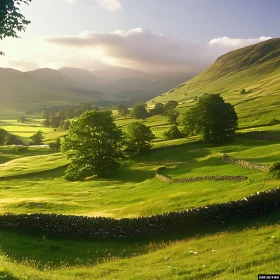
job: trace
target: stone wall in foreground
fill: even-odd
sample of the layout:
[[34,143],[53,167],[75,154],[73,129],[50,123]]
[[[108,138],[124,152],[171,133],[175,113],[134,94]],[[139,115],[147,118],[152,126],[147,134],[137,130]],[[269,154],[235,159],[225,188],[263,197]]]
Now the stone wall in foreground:
[[208,205],[204,207],[194,208],[188,210],[177,212],[170,212],[162,214],[145,217],[116,219],[111,218],[48,214],[26,214],[14,215],[10,214],[4,215],[0,215],[0,229],[11,229],[22,232],[22,231],[53,236],[95,238],[132,238],[153,235],[163,235],[168,233],[175,234],[185,234],[197,232],[203,233],[206,229],[212,229],[216,226],[232,226],[233,223],[238,223],[267,214],[273,211],[280,209],[280,188],[257,193],[239,200],[224,203]]

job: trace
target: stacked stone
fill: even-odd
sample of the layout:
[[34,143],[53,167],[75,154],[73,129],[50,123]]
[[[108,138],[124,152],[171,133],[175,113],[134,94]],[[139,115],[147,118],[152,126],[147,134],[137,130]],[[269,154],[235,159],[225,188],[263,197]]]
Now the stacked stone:
[[177,233],[200,232],[208,228],[213,228],[213,226],[230,225],[235,222],[240,222],[263,215],[280,208],[280,188],[258,193],[239,200],[225,203],[208,205],[208,206],[177,212],[171,212],[147,217],[131,218],[127,218],[118,220],[110,218],[48,214],[42,214],[0,215],[0,229],[12,229],[22,231],[29,231],[46,235],[76,237],[107,238],[132,238],[157,234]]
[[166,167],[160,167],[156,172],[156,178],[164,182],[173,183],[183,183],[196,182],[208,180],[221,181],[231,181],[240,182],[248,179],[246,178],[248,177],[240,175],[238,176],[232,176],[224,175],[220,176],[216,175],[208,176],[192,177],[186,178],[178,178],[172,179],[161,174],[159,173],[162,171],[166,170]]
[[264,172],[268,172],[269,171],[269,167],[266,165],[255,163],[253,163],[238,159],[230,157],[224,154],[222,156],[222,161],[226,163],[238,165],[245,168],[252,170],[256,170]]

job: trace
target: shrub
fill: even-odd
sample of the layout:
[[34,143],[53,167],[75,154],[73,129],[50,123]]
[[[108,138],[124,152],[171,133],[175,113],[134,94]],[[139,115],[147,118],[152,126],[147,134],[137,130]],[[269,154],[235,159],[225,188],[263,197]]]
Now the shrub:
[[176,125],[172,125],[168,131],[167,131],[163,134],[165,139],[168,140],[178,139],[183,137],[183,135],[179,129]]
[[53,152],[59,152],[60,150],[61,145],[59,137],[56,141],[49,144],[50,150]]
[[24,153],[28,151],[28,146],[16,146],[15,145],[14,150],[16,153],[20,154]]
[[18,278],[14,277],[12,273],[9,271],[5,269],[0,268],[0,279],[7,280],[18,280]]
[[280,120],[276,119],[272,119],[270,122],[270,124],[275,125],[276,124],[280,124]]
[[242,89],[240,92],[240,94],[246,94],[246,89]]
[[277,162],[275,163],[270,167],[269,172],[271,176],[276,178],[280,178],[280,162]]

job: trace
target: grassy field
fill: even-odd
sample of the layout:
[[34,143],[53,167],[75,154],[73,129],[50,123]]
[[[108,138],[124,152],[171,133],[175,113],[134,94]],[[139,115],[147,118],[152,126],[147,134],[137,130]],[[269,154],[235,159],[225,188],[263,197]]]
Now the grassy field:
[[[113,111],[117,125],[125,132],[128,124],[138,121],[150,127],[156,136],[151,154],[130,156],[121,163],[121,169],[106,179],[89,179],[82,182],[68,182],[63,177],[65,166],[69,162],[62,153],[52,153],[48,147],[31,147],[19,154],[15,147],[0,147],[0,214],[47,213],[127,218],[152,215],[241,199],[254,193],[279,187],[279,181],[262,172],[245,169],[239,166],[226,164],[221,161],[221,154],[253,162],[269,165],[279,161],[280,141],[262,140],[252,140],[244,136],[258,132],[279,134],[280,125],[269,125],[272,119],[279,119],[280,108],[279,97],[279,59],[274,52],[280,43],[277,39],[230,53],[220,58],[208,69],[190,81],[148,102],[150,109],[155,102],[179,101],[178,111],[182,114],[195,104],[194,98],[204,93],[218,93],[234,105],[239,117],[238,137],[232,142],[224,145],[211,145],[200,142],[198,137],[186,138],[163,142],[163,133],[171,126],[165,116],[155,116],[142,120],[120,117]],[[212,228],[195,236],[187,235],[177,232],[172,236],[156,237],[157,236],[125,240],[102,240],[59,238],[41,235],[0,229],[0,279],[11,280],[132,279],[187,279],[257,279],[258,273],[280,273],[280,238],[279,211],[239,224],[233,224],[229,227]],[[49,143],[67,134],[67,131],[55,131],[51,128],[43,128],[37,114],[31,117],[28,123],[20,123],[16,120],[26,113],[7,108],[0,113],[0,127],[20,137],[27,145],[30,141],[30,137],[39,130],[43,130],[45,143]],[[170,184],[155,178],[156,169],[166,165],[165,175],[174,178],[183,178],[213,175],[242,175],[248,177],[247,181],[238,182],[210,181]],[[62,101],[57,103],[54,93],[51,100],[45,98],[53,91],[42,87],[41,107],[53,104],[66,105]],[[19,82],[24,86],[28,81],[23,79]],[[240,94],[241,89],[246,89],[246,94]],[[30,99],[35,92],[30,91]],[[70,96],[74,101],[78,96]],[[14,176],[10,180],[4,176]],[[23,102],[19,99],[14,102]]]
[[[155,150],[149,154],[130,157],[123,161],[120,170],[106,179],[87,180],[83,182],[69,182],[62,178],[65,169],[51,170],[69,163],[62,153],[52,153],[48,147],[31,147],[21,154],[17,153],[15,147],[0,147],[0,214],[47,213],[99,216],[119,218],[144,216],[182,210],[239,199],[253,193],[279,187],[279,181],[268,177],[266,173],[244,169],[238,166],[226,164],[221,161],[221,152],[233,157],[269,165],[279,160],[279,141],[253,140],[245,138],[243,134],[261,131],[269,133],[279,130],[280,125],[260,126],[249,125],[239,129],[240,136],[232,143],[214,146],[200,142],[198,137],[186,138],[163,142],[163,134],[170,125],[165,116],[155,116],[141,121],[151,128],[156,136],[153,146]],[[253,279],[259,273],[277,273],[280,269],[277,260],[279,256],[279,213],[274,213],[272,217],[266,217],[232,229],[225,229],[199,236],[173,236],[164,240],[150,239],[149,238],[125,241],[108,240],[100,241],[66,239],[0,230],[0,277],[7,280],[32,279],[126,279]],[[28,124],[19,123],[15,120],[2,120],[0,126],[29,143],[30,136],[39,130],[43,130],[45,143],[49,143],[68,132],[41,127],[40,123]],[[155,171],[163,165],[167,167],[166,174],[172,178],[179,178],[212,175],[247,175],[248,180],[241,182],[206,181],[181,184],[170,184],[159,181],[155,176]],[[128,124],[137,120],[115,116],[117,124],[125,131]],[[185,111],[184,104],[179,104],[179,110]],[[22,178],[16,176],[32,173]],[[2,178],[13,175],[13,179]],[[272,219],[272,225],[266,225]],[[268,251],[272,254],[263,254]]]
[[[28,173],[34,173],[27,177],[6,180],[2,178],[0,182],[0,213],[52,213],[112,217],[116,218],[145,216],[173,211],[177,211],[238,199],[256,192],[271,189],[279,186],[279,181],[270,178],[264,173],[245,169],[238,166],[221,163],[221,153],[246,160],[270,165],[279,159],[279,142],[252,140],[240,137],[230,144],[213,146],[199,142],[197,137],[170,141],[161,141],[160,135],[153,144],[154,148],[175,147],[162,150],[158,149],[147,155],[133,156],[123,162],[120,170],[107,179],[89,180],[82,182],[69,182],[63,179],[63,170],[50,170],[67,163],[65,156],[59,153],[53,154],[48,148],[38,147],[29,148],[24,154],[17,154],[14,147],[1,147],[0,152],[0,176],[17,175]],[[228,279],[254,279],[258,273],[279,272],[279,226],[277,222],[279,214],[275,213],[272,218],[273,224],[268,226],[258,221],[252,221],[240,228],[223,230],[218,233],[212,232],[205,236],[187,237],[175,237],[165,240],[144,239],[125,241],[97,241],[54,238],[0,230],[0,276],[4,279],[100,279]],[[202,176],[207,175],[245,175],[249,180],[242,182],[224,182],[210,181],[181,184],[168,184],[155,179],[155,171],[163,165],[167,167],[167,175],[173,178]],[[157,116],[144,121],[154,129],[168,125],[163,117]],[[119,124],[124,121],[123,127],[134,120],[119,120]],[[49,169],[49,172],[35,175],[35,172]],[[266,217],[263,222],[268,222],[270,218]],[[48,135],[55,132],[44,132]],[[267,129],[265,125],[261,130]]]
[[[168,241],[147,241],[119,243],[108,241],[104,242],[76,241],[70,240],[52,239],[42,236],[30,236],[18,233],[1,231],[1,238],[0,275],[6,279],[43,279],[47,280],[60,279],[113,279],[207,279],[256,279],[258,273],[279,273],[280,266],[279,264],[280,226],[276,224],[264,225],[261,220],[256,220],[239,228],[195,237]],[[273,220],[279,220],[279,213],[269,218]],[[28,258],[25,256],[28,251]]]
[[[276,161],[279,144],[271,142],[247,140],[247,144],[241,139],[229,145],[212,147],[198,142],[190,142],[179,148],[154,152],[147,155],[135,156],[123,162],[121,170],[108,179],[89,180],[84,182],[70,183],[62,178],[63,170],[54,171],[44,174],[33,175],[24,179],[0,180],[0,195],[5,198],[0,199],[0,213],[34,213],[39,212],[87,215],[92,216],[129,217],[156,214],[171,211],[183,210],[188,208],[237,199],[255,192],[270,189],[278,186],[278,181],[268,179],[265,173],[244,169],[242,167],[225,164],[221,162],[221,152],[243,159],[269,164]],[[68,162],[60,153],[48,155],[32,156],[12,160],[0,165],[0,172],[1,176],[27,173],[54,168]],[[246,181],[237,183],[233,182],[200,182],[184,184],[175,184],[169,185],[155,178],[155,170],[164,164],[168,168],[168,175],[172,177],[191,177],[207,175],[244,175],[250,178]]]

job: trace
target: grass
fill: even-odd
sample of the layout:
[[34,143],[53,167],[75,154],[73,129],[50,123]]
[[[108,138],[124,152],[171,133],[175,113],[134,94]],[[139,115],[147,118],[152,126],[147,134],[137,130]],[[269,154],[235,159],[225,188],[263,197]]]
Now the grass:
[[39,172],[49,170],[58,167],[66,165],[69,161],[67,160],[65,155],[60,153],[56,153],[56,154],[32,156],[15,159],[0,165],[0,178],[4,178],[10,176],[14,176],[26,174],[33,174]]
[[[122,164],[121,170],[108,179],[102,179],[71,183],[62,178],[63,170],[54,171],[47,174],[34,175],[24,179],[2,180],[0,184],[0,195],[4,198],[0,200],[0,213],[37,213],[35,212],[87,215],[91,216],[130,217],[155,214],[171,211],[177,211],[204,205],[238,199],[256,192],[273,188],[278,186],[278,181],[268,179],[265,173],[244,169],[238,166],[225,164],[221,162],[220,152],[225,152],[232,156],[247,159],[264,155],[260,162],[270,164],[277,161],[277,149],[279,144],[271,142],[257,141],[253,147],[252,140],[247,140],[247,146],[241,138],[233,144],[214,147],[205,144],[190,142],[179,148],[154,152],[150,154],[133,157]],[[45,156],[29,157],[13,160],[4,164],[5,169],[0,170],[2,176],[18,173],[31,172],[49,169],[66,164],[66,159],[59,153]],[[184,184],[174,184],[170,185],[160,181],[154,177],[156,169],[163,165],[168,166],[168,175],[172,177],[182,177],[210,175],[243,175],[248,176],[249,180],[237,183],[233,182],[200,182]]]
[[[206,93],[218,93],[234,105],[239,117],[239,132],[241,136],[231,143],[217,146],[204,144],[198,141],[198,137],[168,141],[163,141],[163,134],[170,126],[165,116],[154,116],[144,120],[118,117],[114,111],[117,125],[125,131],[128,124],[139,121],[150,127],[158,139],[152,144],[156,150],[150,154],[130,157],[122,163],[120,171],[105,179],[87,180],[83,182],[68,182],[62,178],[63,170],[50,170],[69,162],[61,153],[53,154],[46,148],[29,148],[24,154],[16,154],[14,147],[0,147],[0,176],[4,176],[33,173],[25,178],[4,179],[0,180],[0,214],[11,213],[49,213],[112,217],[116,218],[146,216],[172,211],[176,211],[239,199],[256,192],[271,189],[279,186],[279,180],[273,179],[261,172],[244,169],[238,166],[221,163],[221,153],[225,153],[232,157],[269,165],[279,160],[279,141],[251,140],[246,138],[241,134],[262,131],[269,133],[279,133],[280,125],[268,125],[273,118],[278,119],[280,111],[279,94],[280,72],[274,46],[278,46],[279,40],[273,40],[230,53],[217,60],[211,67],[190,81],[172,91],[162,95],[149,102],[150,108],[153,102],[179,101],[178,111],[182,114],[195,104],[194,97]],[[79,240],[56,238],[26,233],[0,230],[0,279],[10,280],[69,279],[235,279],[256,279],[258,273],[279,273],[280,241],[279,211],[247,222],[241,225],[233,225],[229,228],[215,229],[197,236],[180,236],[180,232],[161,240],[155,237],[133,240]],[[33,121],[27,124],[18,123],[15,119],[25,113],[6,108],[0,115],[0,126],[23,139],[25,143],[30,143],[30,136],[39,130],[43,130],[46,144],[68,133],[42,127],[35,114]],[[245,175],[249,180],[242,182],[230,182],[208,181],[183,184],[168,184],[155,179],[155,171],[163,165],[167,167],[166,174],[173,178],[192,177],[208,175]],[[59,105],[67,105],[61,101],[45,99],[50,96],[50,91],[42,87],[39,91],[41,100],[40,107],[47,107],[52,104]],[[25,86],[28,81],[19,77],[19,84]],[[15,100],[15,105],[19,107],[23,100]],[[244,87],[249,94],[239,94]],[[43,170],[48,173],[35,174]],[[28,97],[32,98],[33,94],[32,90]],[[77,97],[71,96],[72,101]],[[67,93],[63,92],[61,98]]]
[[[233,229],[229,231],[223,231],[190,238],[167,241],[143,241],[136,243],[118,243],[109,241],[101,242],[80,241],[55,239],[51,240],[46,237],[33,236],[10,232],[1,231],[1,244],[0,265],[2,269],[2,275],[12,275],[16,279],[23,279],[22,277],[29,279],[86,279],[179,279],[255,279],[259,273],[279,273],[279,267],[280,226],[276,224],[259,226],[262,220],[257,220],[239,229]],[[279,213],[273,218],[279,220]],[[29,257],[25,258],[28,250]]]
[[48,155],[52,153],[50,149],[47,147],[40,147],[32,146],[27,149],[24,153],[17,153],[16,148],[17,147],[11,146],[2,146],[4,147],[0,147],[0,164],[2,164],[10,161],[16,159],[25,158],[23,157],[31,156]]
[[[107,179],[89,180],[82,182],[67,182],[62,178],[63,170],[51,171],[44,174],[35,174],[37,171],[50,169],[64,164],[68,161],[59,153],[53,154],[47,148],[31,148],[23,155],[16,154],[12,146],[0,148],[0,171],[2,176],[30,172],[34,174],[23,179],[0,180],[0,213],[51,213],[115,217],[115,218],[145,216],[171,211],[175,211],[238,199],[256,192],[280,186],[279,181],[270,179],[264,173],[244,169],[238,166],[221,163],[221,152],[230,156],[266,164],[271,164],[278,160],[279,143],[270,141],[251,140],[241,137],[226,145],[213,146],[197,142],[197,138],[154,142],[154,148],[178,146],[169,149],[157,150],[147,155],[133,156],[122,163],[121,170]],[[208,278],[223,279],[252,279],[260,272],[275,273],[280,269],[278,265],[280,237],[277,223],[270,226],[261,224],[260,221],[249,221],[246,229],[239,228],[195,237],[172,237],[165,240],[147,239],[118,241],[114,240],[98,241],[65,239],[0,230],[1,249],[0,254],[0,276],[5,275],[6,279],[123,279],[202,279]],[[183,184],[167,184],[154,178],[156,169],[163,165],[168,167],[167,174],[172,177],[181,177],[209,175],[244,175],[250,177],[247,181],[238,183],[209,181]],[[274,222],[278,220],[279,213],[275,213]]]
[[[240,120],[239,126],[244,127],[263,124],[267,124],[274,118],[278,118],[280,111],[279,95],[280,83],[279,56],[273,56],[274,51],[279,49],[279,39],[274,39],[259,44],[246,47],[229,53],[221,57],[207,69],[180,87],[159,96],[148,102],[148,106],[157,102],[166,102],[170,100],[176,100],[180,103],[179,108],[180,113],[187,111],[194,103],[194,98],[205,93],[210,93],[221,94],[224,99],[234,105]],[[247,94],[240,94],[241,89],[246,89]],[[250,58],[255,57],[255,59]]]

